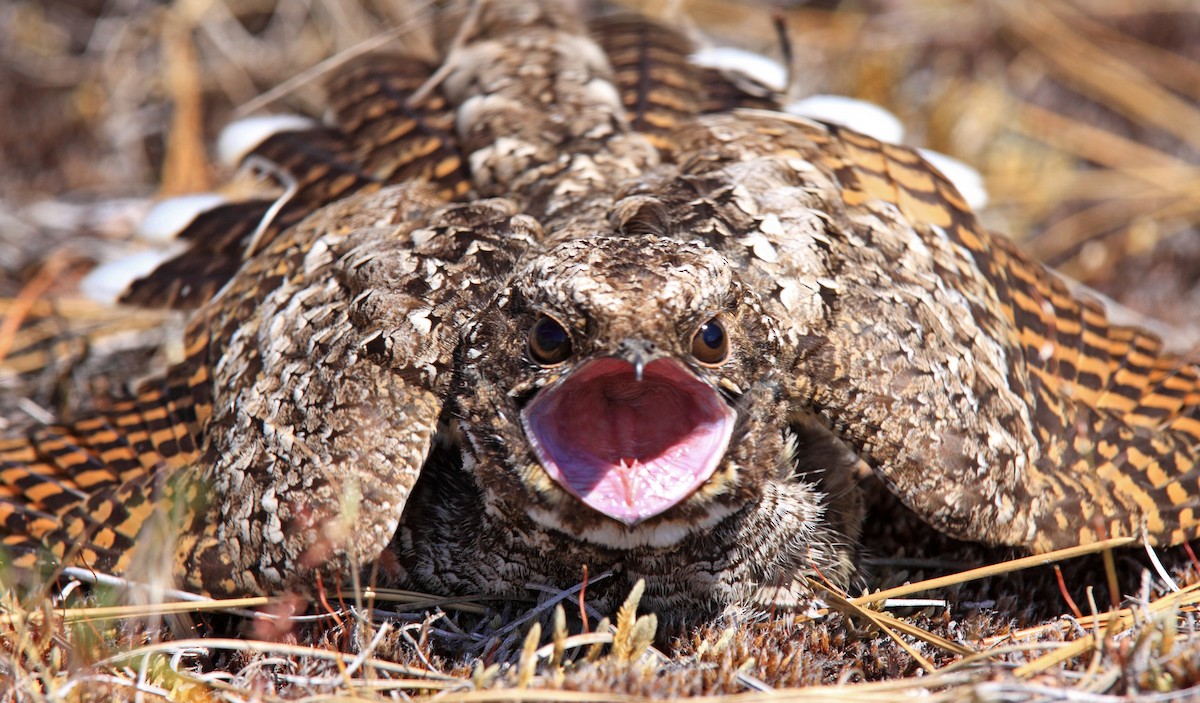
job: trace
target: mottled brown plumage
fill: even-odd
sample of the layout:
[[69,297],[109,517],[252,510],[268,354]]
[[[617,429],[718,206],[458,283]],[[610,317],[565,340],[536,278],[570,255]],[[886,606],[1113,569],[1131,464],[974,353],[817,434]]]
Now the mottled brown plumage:
[[[399,57],[364,57],[331,82],[331,122],[317,131],[272,136],[256,152],[294,179],[286,205],[267,224],[239,218],[207,247],[223,262],[238,261],[228,285],[196,311],[187,334],[187,360],[110,411],[0,445],[0,527],[18,566],[67,561],[129,574],[162,546],[141,532],[158,514],[179,536],[169,570],[188,588],[219,594],[271,591],[366,571],[388,549],[384,578],[443,592],[519,593],[527,583],[573,584],[584,571],[614,570],[613,590],[644,577],[649,607],[689,618],[744,604],[763,609],[805,603],[808,575],[846,582],[862,515],[851,468],[861,457],[905,503],[936,528],[962,538],[1041,550],[1145,531],[1152,544],[1178,544],[1200,533],[1200,368],[1166,353],[1148,332],[1108,324],[1100,305],[1074,297],[1056,277],[980,225],[951,185],[910,149],[766,109],[767,98],[686,61],[686,41],[640,20],[605,21],[592,41],[571,15],[529,1],[485,2],[432,85],[430,67]],[[163,291],[162,271],[141,284]],[[190,231],[219,222],[201,215]]]

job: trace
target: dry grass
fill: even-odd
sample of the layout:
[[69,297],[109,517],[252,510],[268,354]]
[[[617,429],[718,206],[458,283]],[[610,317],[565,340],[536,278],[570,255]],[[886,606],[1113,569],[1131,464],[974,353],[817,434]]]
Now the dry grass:
[[[540,603],[445,603],[428,596],[356,589],[345,597],[308,603],[282,598],[197,603],[168,596],[156,605],[129,606],[129,589],[113,584],[84,599],[76,586],[64,600],[6,590],[0,603],[0,698],[29,700],[174,700],[377,699],[432,694],[448,700],[643,700],[678,695],[741,700],[1117,700],[1172,700],[1200,696],[1200,636],[1196,628],[1198,566],[1188,550],[1174,549],[1152,558],[1137,546],[1065,561],[1060,569],[940,537],[884,498],[866,536],[872,595],[827,593],[832,612],[721,623],[655,637],[654,622],[630,603],[607,626],[584,629],[575,592],[530,592]],[[155,196],[211,187],[228,177],[212,164],[206,145],[239,108],[319,112],[321,74],[351,54],[390,43],[429,52],[420,2],[275,3],[268,0],[128,0],[121,3],[9,1],[0,14],[0,147],[0,430],[103,400],[112,382],[160,367],[179,353],[170,341],[178,319],[102,309],[74,298],[74,285],[91,262],[126,251],[131,225]],[[1195,332],[1200,301],[1200,128],[1200,10],[1173,0],[1016,1],[921,0],[903,3],[865,2],[832,11],[798,8],[787,11],[796,62],[795,91],[850,93],[888,106],[907,122],[911,141],[958,156],[984,171],[993,202],[984,216],[1047,261],[1133,307]],[[642,8],[716,41],[775,53],[777,40],[769,11],[729,0],[661,1]]]
[[[655,643],[655,617],[636,613],[640,592],[636,588],[608,625],[607,618],[589,632],[566,614],[578,604],[579,589],[550,593],[539,605],[490,603],[487,611],[472,602],[450,605],[420,594],[362,590],[346,597],[359,606],[330,606],[328,600],[302,604],[281,597],[206,601],[167,599],[150,606],[61,605],[48,599],[6,600],[0,635],[13,676],[8,694],[20,700],[90,699],[99,685],[107,698],[163,697],[175,700],[327,698],[377,700],[395,692],[430,693],[455,701],[554,700],[645,700],[682,695],[745,701],[804,700],[871,701],[913,696],[937,700],[987,699],[1109,701],[1114,690],[1139,695],[1139,700],[1168,700],[1200,682],[1200,635],[1194,628],[1200,593],[1195,564],[1151,581],[1121,609],[1100,608],[1091,598],[1092,615],[1051,617],[1029,628],[1012,628],[1020,609],[964,603],[977,582],[990,580],[1004,589],[1030,585],[1000,577],[1041,568],[1044,583],[1047,564],[1130,544],[1126,540],[997,563],[854,598],[825,589],[830,609],[760,621],[733,619]],[[897,598],[918,593],[934,598],[902,617],[888,613],[888,605],[913,608]],[[210,614],[222,611],[238,614],[223,621]],[[289,618],[286,613],[306,611],[312,615]],[[127,598],[135,585],[120,584]],[[193,624],[176,619],[190,612]],[[1167,579],[1190,584],[1164,586]]]

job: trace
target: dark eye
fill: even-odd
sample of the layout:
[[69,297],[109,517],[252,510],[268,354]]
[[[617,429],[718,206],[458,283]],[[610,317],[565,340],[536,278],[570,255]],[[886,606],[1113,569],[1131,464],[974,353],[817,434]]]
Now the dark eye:
[[722,324],[717,318],[713,318],[699,327],[692,339],[692,355],[703,364],[712,365],[717,365],[727,360],[729,349],[729,343],[727,334]]
[[570,337],[566,330],[555,320],[547,316],[541,316],[530,330],[528,341],[529,352],[534,361],[543,366],[550,366],[561,362],[570,356],[572,350]]

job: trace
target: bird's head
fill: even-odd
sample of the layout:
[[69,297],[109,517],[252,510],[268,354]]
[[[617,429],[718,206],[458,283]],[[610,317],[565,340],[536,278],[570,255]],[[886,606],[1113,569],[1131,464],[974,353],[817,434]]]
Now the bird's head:
[[565,241],[529,262],[478,316],[462,341],[457,401],[475,457],[472,467],[494,510],[525,509],[538,524],[608,546],[666,545],[713,524],[753,500],[764,481],[786,472],[785,407],[781,397],[780,339],[777,326],[725,257],[703,244],[649,236],[613,237]]

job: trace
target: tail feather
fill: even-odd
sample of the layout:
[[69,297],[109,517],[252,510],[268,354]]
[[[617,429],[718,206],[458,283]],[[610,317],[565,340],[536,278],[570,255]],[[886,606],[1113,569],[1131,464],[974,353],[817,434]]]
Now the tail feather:
[[652,142],[661,149],[672,148],[669,133],[684,122],[700,114],[727,111],[740,107],[779,109],[779,101],[769,88],[736,81],[720,70],[698,65],[689,59],[696,47],[682,34],[646,19],[633,16],[616,16],[597,19],[590,26],[591,34],[607,55],[614,72],[614,82],[633,128],[648,135]]

